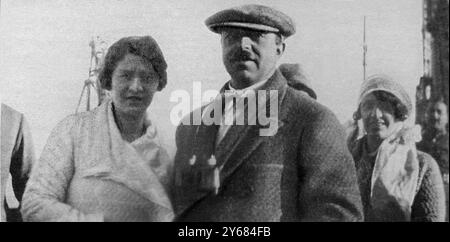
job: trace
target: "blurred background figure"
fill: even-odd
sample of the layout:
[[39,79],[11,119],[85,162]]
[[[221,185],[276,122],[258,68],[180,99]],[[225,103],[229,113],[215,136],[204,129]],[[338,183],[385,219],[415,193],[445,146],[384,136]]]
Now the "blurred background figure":
[[[358,101],[358,108],[354,115],[355,122],[362,120],[364,131],[362,137],[355,140],[349,140],[348,144],[354,158],[356,165],[366,221],[444,221],[445,211],[445,199],[443,181],[436,161],[429,155],[416,149],[416,143],[420,138],[420,133],[411,126],[410,120],[412,109],[412,103],[408,94],[400,85],[387,76],[378,75],[370,77],[363,83]],[[352,133],[350,137],[361,137]]]
[[317,96],[313,89],[312,90],[311,80],[307,75],[301,66],[297,63],[282,63],[284,64],[280,64],[279,69],[288,82],[288,85],[296,89],[304,92],[314,99],[317,99]]
[[[1,104],[1,136],[0,140],[1,144],[1,196],[1,221],[16,222],[22,221],[20,213],[20,204],[31,169],[34,159],[34,152],[31,133],[25,118],[23,114],[4,104]],[[9,184],[12,184],[12,193],[9,193],[11,189],[7,189]],[[13,204],[18,202],[19,204]]]
[[449,144],[448,121],[448,107],[442,98],[440,98],[430,103],[427,114],[429,124],[427,128],[423,130],[422,140],[418,144],[417,148],[422,151],[430,154],[437,162],[440,168],[443,177],[446,196],[446,221],[448,221],[449,189]]

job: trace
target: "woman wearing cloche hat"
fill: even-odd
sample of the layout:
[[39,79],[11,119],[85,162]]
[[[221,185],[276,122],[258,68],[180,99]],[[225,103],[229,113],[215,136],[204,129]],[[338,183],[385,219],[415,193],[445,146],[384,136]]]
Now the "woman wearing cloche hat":
[[350,143],[350,149],[355,160],[364,209],[366,221],[443,221],[445,213],[444,191],[442,179],[437,163],[431,156],[416,149],[416,142],[420,139],[407,122],[412,112],[412,103],[409,96],[402,87],[388,76],[380,75],[370,76],[362,85],[358,101],[358,108],[354,115],[355,121],[361,119],[364,127],[364,135],[359,139]]

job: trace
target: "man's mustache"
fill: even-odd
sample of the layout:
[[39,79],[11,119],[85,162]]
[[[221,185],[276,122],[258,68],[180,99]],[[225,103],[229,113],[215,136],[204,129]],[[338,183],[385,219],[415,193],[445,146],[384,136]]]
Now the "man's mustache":
[[255,61],[256,59],[254,54],[247,51],[238,51],[233,54],[231,60],[234,61]]

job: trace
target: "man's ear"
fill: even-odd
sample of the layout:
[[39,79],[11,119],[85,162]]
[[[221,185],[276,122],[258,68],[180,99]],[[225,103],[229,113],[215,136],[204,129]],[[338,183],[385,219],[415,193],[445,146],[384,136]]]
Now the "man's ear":
[[277,54],[280,58],[281,57],[285,50],[286,45],[283,41],[281,44],[277,45]]

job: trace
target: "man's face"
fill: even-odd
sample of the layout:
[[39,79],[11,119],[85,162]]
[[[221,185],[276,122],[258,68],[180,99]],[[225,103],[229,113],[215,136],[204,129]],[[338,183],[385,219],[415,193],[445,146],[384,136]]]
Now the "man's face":
[[231,76],[234,87],[239,89],[247,87],[267,78],[275,68],[278,60],[281,56],[284,50],[284,44],[275,33],[252,30],[240,28],[224,28],[221,35],[221,39],[223,54],[223,61],[227,71]]
[[429,112],[429,119],[430,123],[436,130],[445,131],[447,123],[448,123],[448,116],[446,104],[442,102],[436,102],[430,107]]

